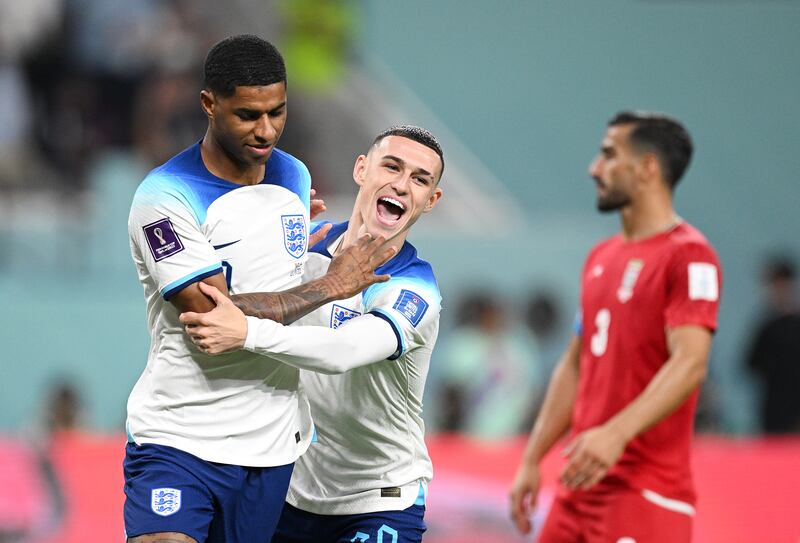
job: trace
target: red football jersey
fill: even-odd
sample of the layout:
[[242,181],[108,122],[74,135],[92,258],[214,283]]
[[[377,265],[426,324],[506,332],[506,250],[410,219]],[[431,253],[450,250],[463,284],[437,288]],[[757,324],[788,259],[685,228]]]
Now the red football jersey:
[[[716,329],[721,276],[717,255],[702,233],[683,221],[671,230],[640,241],[628,242],[618,235],[597,245],[589,254],[582,276],[580,381],[572,421],[573,432],[579,432],[603,423],[624,408],[642,392],[669,357],[666,339],[667,329],[685,325],[700,325],[712,331]],[[608,474],[606,482],[621,483],[636,489],[647,489],[673,499],[694,503],[695,496],[691,475],[689,449],[698,394],[697,390],[675,412],[630,442],[619,461]]]

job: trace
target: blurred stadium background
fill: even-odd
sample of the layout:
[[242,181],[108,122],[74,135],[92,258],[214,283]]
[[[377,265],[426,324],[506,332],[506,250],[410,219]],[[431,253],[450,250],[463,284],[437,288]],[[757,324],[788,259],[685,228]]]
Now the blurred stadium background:
[[[332,220],[346,218],[354,192],[351,165],[379,129],[401,121],[424,125],[440,136],[447,156],[442,206],[416,228],[410,239],[437,272],[444,299],[443,328],[433,360],[426,407],[436,471],[428,509],[429,543],[531,540],[513,534],[506,512],[506,494],[529,424],[549,372],[569,333],[583,256],[596,241],[616,231],[617,217],[597,215],[587,169],[609,116],[623,108],[666,110],[684,121],[696,139],[696,157],[676,196],[679,213],[706,233],[719,252],[726,273],[720,324],[699,417],[695,466],[700,495],[696,542],[800,542],[800,439],[760,437],[757,405],[762,391],[744,363],[755,324],[764,309],[758,273],[764,257],[778,253],[799,259],[800,3],[790,0],[551,0],[531,1],[231,0],[224,5],[208,0],[0,0],[0,344],[0,542],[82,541],[100,529],[99,541],[122,541],[121,461],[126,397],[145,363],[148,343],[142,294],[129,255],[126,226],[130,197],[146,171],[200,138],[206,126],[197,103],[203,57],[209,46],[228,34],[253,32],[274,41],[285,55],[289,77],[289,122],[280,146],[306,161]],[[504,356],[468,357],[466,353],[498,353],[492,345],[503,345]]]

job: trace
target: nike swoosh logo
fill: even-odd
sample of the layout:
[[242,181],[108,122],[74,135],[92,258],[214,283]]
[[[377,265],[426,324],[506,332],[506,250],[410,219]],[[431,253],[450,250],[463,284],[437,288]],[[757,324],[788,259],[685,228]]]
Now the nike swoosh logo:
[[212,247],[216,250],[218,250],[229,246],[239,242],[242,239],[219,245],[215,245]]

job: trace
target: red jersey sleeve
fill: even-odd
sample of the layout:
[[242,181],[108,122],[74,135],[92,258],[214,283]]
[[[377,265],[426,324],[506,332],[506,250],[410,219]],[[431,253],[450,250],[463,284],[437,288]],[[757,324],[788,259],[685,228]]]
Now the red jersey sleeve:
[[716,330],[718,308],[722,283],[721,271],[718,258],[712,247],[706,243],[695,242],[680,245],[674,253],[669,271],[667,290],[667,299],[664,313],[666,325],[670,328],[686,325],[702,325],[712,331]]

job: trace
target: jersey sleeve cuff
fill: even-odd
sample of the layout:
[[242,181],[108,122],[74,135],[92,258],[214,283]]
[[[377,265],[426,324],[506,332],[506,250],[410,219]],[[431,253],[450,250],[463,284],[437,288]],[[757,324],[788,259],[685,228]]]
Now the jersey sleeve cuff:
[[671,329],[677,328],[683,326],[696,326],[705,328],[711,332],[712,334],[716,332],[717,324],[715,321],[700,317],[696,318],[683,318],[667,319],[667,327]]
[[162,297],[167,300],[176,293],[182,290],[192,283],[198,282],[205,278],[215,275],[218,273],[223,273],[223,270],[220,264],[215,264],[196,271],[173,282],[161,289]]
[[246,316],[247,324],[247,335],[244,339],[244,349],[254,353],[263,354],[262,351],[269,350],[273,336],[274,329],[270,327],[270,324],[281,326],[279,324],[254,317]]
[[375,309],[369,312],[369,313],[389,323],[394,333],[397,343],[397,350],[392,355],[388,357],[388,360],[395,360],[404,354],[406,350],[406,348],[403,336],[402,329],[392,316],[385,312]]

